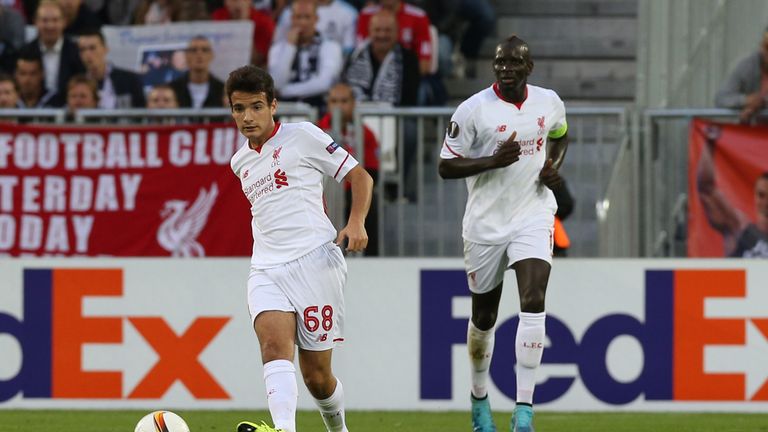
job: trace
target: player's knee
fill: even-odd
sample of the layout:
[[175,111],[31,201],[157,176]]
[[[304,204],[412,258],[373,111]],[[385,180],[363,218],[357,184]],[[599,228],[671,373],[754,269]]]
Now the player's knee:
[[521,312],[536,313],[544,312],[545,308],[545,291],[542,289],[528,289],[525,293],[521,298]]
[[261,346],[261,354],[263,362],[267,362],[275,360],[284,359],[291,359],[291,351],[286,349],[284,346],[286,344],[276,341],[265,341],[260,344]]
[[318,399],[324,399],[331,396],[337,379],[328,371],[321,369],[309,370],[311,371],[302,372],[304,383],[311,394]]
[[476,313],[472,317],[472,321],[476,328],[483,331],[490,329],[495,325],[497,318],[497,311],[481,311]]

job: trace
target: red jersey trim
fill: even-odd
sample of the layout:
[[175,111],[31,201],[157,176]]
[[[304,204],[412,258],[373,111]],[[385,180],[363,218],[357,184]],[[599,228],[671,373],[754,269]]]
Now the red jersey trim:
[[443,144],[449,151],[450,152],[454,155],[459,158],[463,158],[463,156],[457,153],[453,150],[450,147],[445,141]]
[[345,158],[343,162],[341,163],[334,176],[334,180],[336,178],[339,173],[341,169],[345,164],[349,157],[349,153],[348,153]]
[[279,129],[281,124],[278,120],[275,124],[273,129],[270,135],[265,141],[265,142],[260,145],[256,148],[252,149],[254,150],[259,153],[260,153],[263,147],[271,138],[275,136]]
[[498,98],[506,102],[514,105],[519,109],[521,109],[523,104],[527,99],[528,94],[527,85],[526,86],[524,90],[524,100],[518,103],[507,100],[503,95],[500,90],[498,84],[498,82],[494,82],[493,87],[493,89]]

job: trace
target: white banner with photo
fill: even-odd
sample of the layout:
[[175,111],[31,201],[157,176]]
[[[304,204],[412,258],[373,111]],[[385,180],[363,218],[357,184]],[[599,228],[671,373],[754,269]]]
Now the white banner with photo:
[[224,82],[231,70],[249,63],[252,47],[253,23],[249,21],[202,21],[140,26],[105,26],[102,30],[109,48],[109,59],[115,66],[142,74],[145,86],[151,86],[164,82],[168,82],[184,74],[187,69],[184,51],[190,39],[196,36],[203,36],[209,39],[213,48],[214,60],[210,66],[212,74]]

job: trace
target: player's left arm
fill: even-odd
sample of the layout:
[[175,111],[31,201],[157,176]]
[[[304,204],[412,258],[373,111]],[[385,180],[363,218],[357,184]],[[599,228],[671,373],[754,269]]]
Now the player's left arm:
[[568,126],[565,117],[565,110],[563,102],[555,94],[556,100],[556,114],[559,118],[548,132],[547,157],[544,166],[540,172],[539,177],[541,183],[552,189],[556,188],[562,183],[562,179],[559,174],[559,170],[564,160],[567,150],[569,140],[568,137]]
[[338,234],[336,241],[337,245],[341,246],[346,238],[347,244],[346,250],[355,252],[364,250],[368,242],[368,236],[364,226],[365,220],[369,210],[372,197],[373,179],[363,167],[358,164],[347,173],[344,179],[351,184],[351,190],[352,200],[350,213],[347,224]]

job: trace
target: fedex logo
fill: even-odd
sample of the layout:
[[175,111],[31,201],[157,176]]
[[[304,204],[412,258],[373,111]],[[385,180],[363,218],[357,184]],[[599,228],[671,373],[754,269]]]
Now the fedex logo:
[[[746,300],[746,272],[742,270],[646,270],[644,283],[645,303],[643,319],[620,313],[596,317],[581,335],[575,335],[566,322],[551,313],[547,317],[547,331],[548,343],[544,351],[543,364],[575,365],[581,382],[594,397],[606,403],[619,405],[629,403],[642,396],[645,400],[668,401],[768,401],[768,380],[765,373],[739,372],[744,364],[742,350],[758,345],[765,347],[768,342],[768,317],[709,318],[705,312],[705,303],[709,300]],[[420,397],[429,400],[451,399],[453,367],[451,357],[452,346],[466,343],[467,318],[455,318],[452,313],[452,302],[455,297],[469,297],[465,272],[458,270],[427,270],[421,272],[421,330]],[[515,337],[518,317],[497,323],[495,351],[489,374],[499,390],[511,399],[515,400]],[[628,336],[637,340],[643,351],[642,370],[632,381],[613,378],[607,366],[607,354],[610,343],[620,336]],[[535,396],[538,403],[553,402],[566,394],[578,377],[574,376],[552,376],[537,386]],[[708,359],[713,351],[724,351],[729,360],[714,368]],[[751,363],[758,365],[766,363],[764,357]]]
[[[83,314],[83,300],[88,297],[99,296],[120,297],[123,293],[123,275],[121,269],[25,269],[23,273],[23,317],[18,318],[0,311],[0,334],[8,334],[19,342],[22,353],[22,365],[16,376],[0,382],[0,402],[11,399],[20,392],[27,398],[122,399],[160,399],[176,381],[180,381],[196,399],[230,399],[228,395],[218,382],[197,358],[229,321],[229,317],[200,317],[195,319],[182,334],[177,334],[161,316],[108,316],[90,317]],[[128,321],[160,357],[133,389],[123,389],[123,372],[118,370],[90,371],[83,370],[83,346],[87,344],[123,344],[123,329]]]

